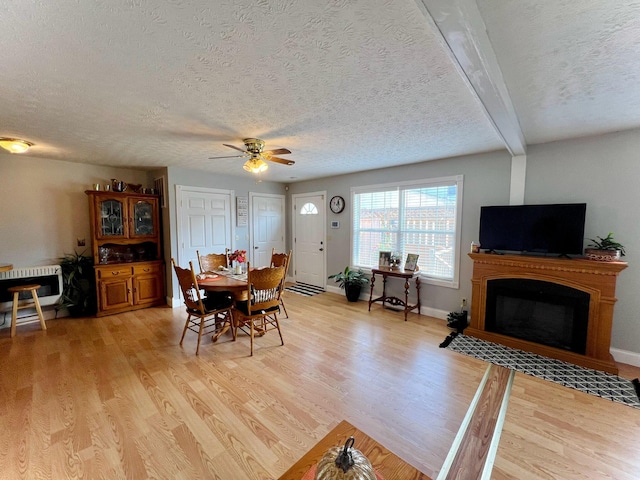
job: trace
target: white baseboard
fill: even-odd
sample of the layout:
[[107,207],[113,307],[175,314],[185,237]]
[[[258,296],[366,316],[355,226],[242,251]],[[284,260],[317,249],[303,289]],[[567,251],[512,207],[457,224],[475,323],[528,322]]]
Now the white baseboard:
[[420,312],[421,315],[424,315],[434,317],[440,319],[446,320],[448,315],[451,312],[442,310],[429,307],[421,307]]
[[[342,289],[337,286],[330,286],[328,285],[325,290],[328,292],[345,295],[343,294],[345,294],[343,289]],[[362,300],[367,300],[368,302],[368,294],[364,296],[362,291],[361,294],[359,298]]]
[[617,363],[622,363],[633,366],[640,367],[640,353],[633,352],[614,348],[611,348],[610,351],[614,358]]
[[[429,316],[441,319],[446,319],[450,311],[439,310],[434,308],[422,306],[419,313],[423,315]],[[342,289],[337,286],[328,285],[325,291],[338,294],[345,295],[344,289]],[[367,302],[369,301],[370,291],[368,288],[363,288],[360,295],[359,299]],[[402,307],[397,307],[397,310],[402,310]],[[391,305],[389,308],[394,309]]]

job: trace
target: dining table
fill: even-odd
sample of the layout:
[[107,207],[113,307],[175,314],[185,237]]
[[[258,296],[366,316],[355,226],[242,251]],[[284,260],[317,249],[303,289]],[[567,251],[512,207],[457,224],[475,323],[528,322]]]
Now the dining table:
[[[231,292],[234,302],[245,300],[247,299],[247,274],[236,274],[229,270],[221,270],[214,272],[203,272],[197,276],[198,288],[207,292],[211,291],[214,292],[227,291]],[[229,324],[225,322],[225,326],[217,331],[212,337],[212,341],[214,342],[229,329]],[[236,308],[231,308],[232,322],[235,324],[233,317]]]
[[220,270],[215,272],[203,272],[197,276],[198,286],[205,291],[229,291],[233,294],[234,301],[242,300],[246,300],[247,292],[247,274],[236,274],[229,270]]
[[12,264],[4,263],[0,263],[0,272],[2,272],[9,271],[13,269],[13,265]]

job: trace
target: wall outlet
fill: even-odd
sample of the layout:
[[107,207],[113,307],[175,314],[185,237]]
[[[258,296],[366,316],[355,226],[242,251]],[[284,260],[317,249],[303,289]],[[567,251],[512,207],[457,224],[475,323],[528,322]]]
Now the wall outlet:
[[77,238],[77,246],[85,246],[86,241],[85,240],[84,238]]
[[461,305],[462,307],[466,307],[467,305],[467,299],[463,297],[461,300]]

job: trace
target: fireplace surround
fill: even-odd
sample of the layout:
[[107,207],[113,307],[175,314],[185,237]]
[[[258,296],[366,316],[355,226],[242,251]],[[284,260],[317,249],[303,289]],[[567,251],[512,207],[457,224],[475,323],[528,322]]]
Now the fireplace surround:
[[599,262],[583,259],[517,255],[501,255],[485,253],[470,253],[470,257],[474,263],[472,282],[471,322],[465,333],[475,337],[583,366],[617,374],[617,366],[609,351],[615,296],[616,281],[619,273],[628,265],[624,262]]

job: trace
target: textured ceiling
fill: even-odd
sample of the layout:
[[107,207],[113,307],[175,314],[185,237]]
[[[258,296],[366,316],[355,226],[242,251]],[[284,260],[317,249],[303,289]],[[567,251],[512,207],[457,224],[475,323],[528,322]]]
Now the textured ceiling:
[[0,25],[3,60],[0,69],[0,136],[14,136],[37,143],[27,155],[85,163],[142,168],[177,166],[243,176],[242,159],[207,159],[212,156],[234,155],[223,143],[241,146],[243,137],[264,138],[268,148],[287,147],[295,166],[271,164],[263,179],[287,182],[505,148],[515,154],[530,144],[640,127],[640,3],[611,0],[386,0],[233,0],[227,1],[187,0],[9,0],[4,2]]

